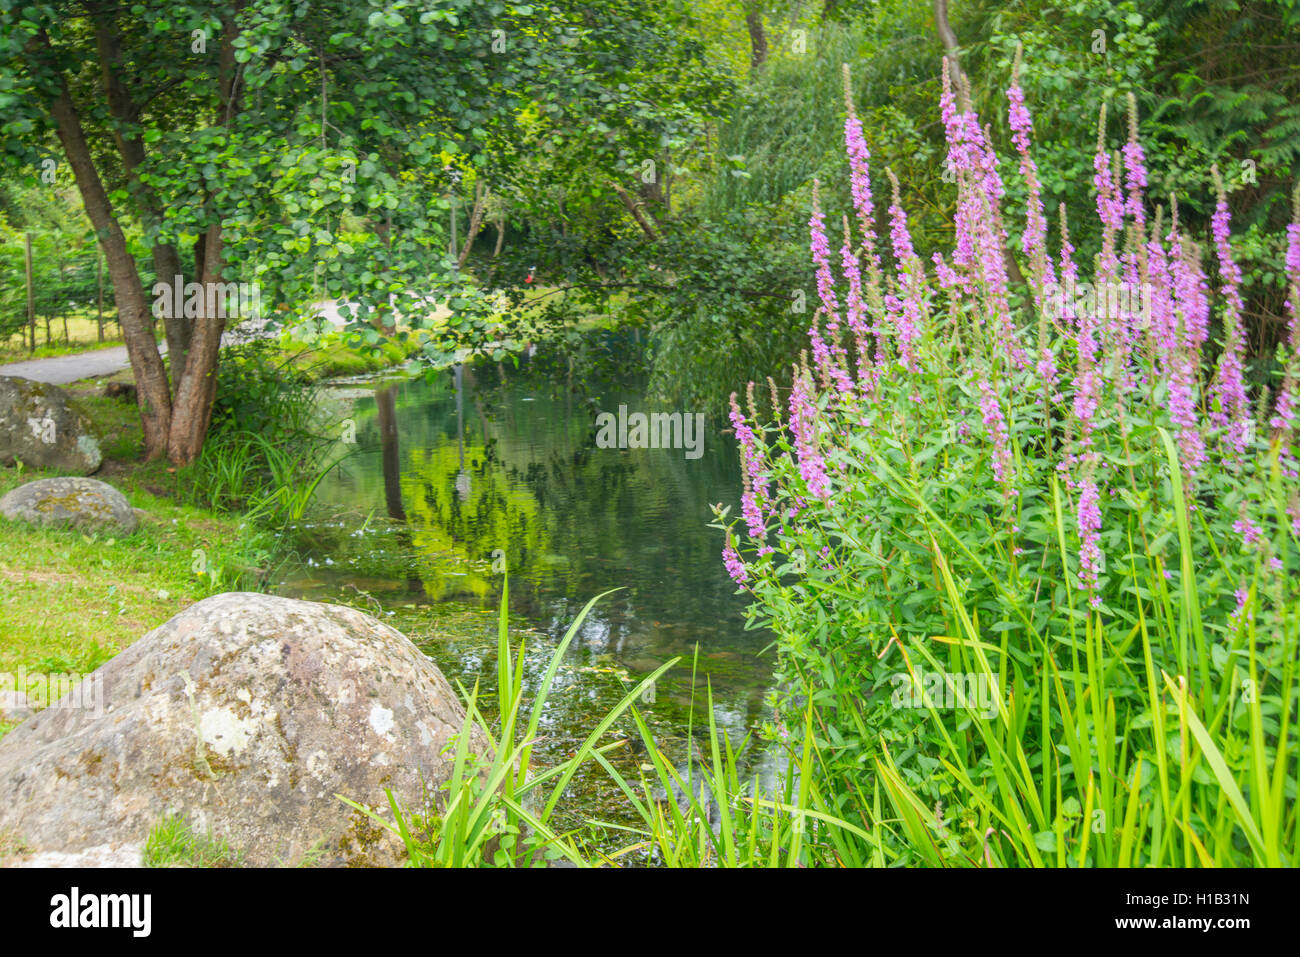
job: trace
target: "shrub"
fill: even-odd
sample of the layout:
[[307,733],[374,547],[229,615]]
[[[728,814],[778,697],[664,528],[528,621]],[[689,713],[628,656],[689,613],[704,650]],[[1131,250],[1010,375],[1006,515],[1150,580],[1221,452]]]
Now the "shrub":
[[[845,127],[855,227],[834,257],[815,191],[810,235],[820,303],[787,403],[767,416],[731,397],[745,480],[741,523],[720,512],[729,534],[723,556],[734,579],[753,595],[752,619],[775,630],[780,650],[778,720],[813,709],[820,779],[840,814],[867,830],[888,862],[993,865],[1277,865],[1295,862],[1296,663],[1300,631],[1300,491],[1295,434],[1300,312],[1300,210],[1288,233],[1290,338],[1279,359],[1285,380],[1252,396],[1243,380],[1242,306],[1225,199],[1220,186],[1211,250],[1201,250],[1181,231],[1176,209],[1150,211],[1132,102],[1128,144],[1108,152],[1104,109],[1093,177],[1104,240],[1087,291],[1062,214],[1059,246],[1053,255],[1031,143],[1032,125],[1017,78],[1008,91],[1008,119],[1027,202],[1020,262],[1009,253],[1000,168],[980,120],[945,75],[942,111],[958,195],[953,252],[924,264],[914,252],[896,181],[888,211],[889,249],[876,237],[867,145],[851,106]],[[1213,317],[1223,329],[1216,362],[1205,361]]]
[[296,367],[271,340],[254,340],[223,352],[211,424],[202,452],[188,472],[194,502],[213,508],[233,510],[244,509],[263,524],[276,525],[301,518],[319,482],[339,460],[328,455],[335,443],[325,432],[318,390],[308,372]]

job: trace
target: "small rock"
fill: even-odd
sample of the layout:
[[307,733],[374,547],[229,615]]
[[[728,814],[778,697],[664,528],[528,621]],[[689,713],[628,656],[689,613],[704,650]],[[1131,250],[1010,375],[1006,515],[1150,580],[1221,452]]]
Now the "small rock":
[[104,386],[103,395],[107,398],[118,399],[132,402],[136,401],[137,392],[136,387],[133,383],[119,382],[109,382]]
[[55,386],[22,378],[0,376],[0,465],[10,466],[19,458],[29,468],[52,468],[83,474],[94,473],[102,464],[102,455],[90,421],[86,416],[69,405],[67,393]]
[[47,526],[70,525],[87,530],[106,530],[129,534],[137,531],[139,520],[126,498],[115,488],[98,480],[76,477],[58,477],[30,482],[15,489],[0,499],[0,517]]

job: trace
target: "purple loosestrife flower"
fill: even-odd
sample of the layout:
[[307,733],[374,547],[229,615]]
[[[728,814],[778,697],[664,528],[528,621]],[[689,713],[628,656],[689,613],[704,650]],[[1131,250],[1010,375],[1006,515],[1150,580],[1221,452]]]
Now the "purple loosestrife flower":
[[1298,379],[1300,381],[1300,186],[1297,186],[1294,201],[1294,220],[1287,228],[1288,245],[1285,259],[1288,293],[1286,305],[1290,315],[1289,331],[1287,345],[1287,364],[1283,384],[1278,396],[1274,417],[1270,421],[1270,426],[1277,431],[1289,430],[1296,412]]
[[1144,239],[1146,218],[1143,196],[1148,184],[1144,150],[1139,140],[1136,96],[1129,92],[1127,99],[1128,104],[1129,135],[1126,143],[1122,148],[1127,192],[1124,211],[1127,216],[1131,218],[1138,232],[1139,241]]
[[814,362],[814,366],[817,370],[819,383],[823,390],[829,390],[831,380],[829,371],[832,364],[830,350],[820,332],[820,318],[823,310],[819,307],[815,312],[808,333],[811,345]]
[[1233,531],[1242,536],[1243,546],[1248,547],[1260,544],[1262,540],[1262,530],[1248,516],[1243,509],[1241,516],[1232,526]]
[[869,343],[870,329],[865,319],[865,307],[862,296],[862,285],[859,261],[853,248],[847,217],[843,219],[844,241],[841,251],[842,269],[849,286],[847,301],[847,320],[853,335],[858,358],[858,385],[865,394],[870,394],[874,389],[879,372],[871,366]]
[[1095,415],[1100,405],[1100,382],[1098,372],[1098,343],[1095,334],[1095,318],[1086,314],[1079,317],[1077,341],[1078,358],[1076,387],[1073,408],[1078,423],[1080,448],[1084,455],[1091,454]]
[[1138,300],[1150,289],[1142,286],[1142,276],[1147,275],[1146,218],[1144,192],[1148,184],[1144,151],[1139,141],[1136,98],[1130,92],[1128,96],[1129,116],[1129,137],[1121,151],[1127,191],[1124,208],[1125,215],[1132,221],[1128,247],[1124,257],[1124,277],[1127,284],[1127,300],[1130,307],[1129,344],[1134,346],[1139,338],[1136,326],[1144,311]]
[[1158,234],[1153,234],[1146,246],[1146,252],[1151,291],[1151,325],[1149,333],[1157,366],[1165,375],[1170,375],[1177,359],[1178,335],[1172,295],[1173,280],[1165,247]]
[[824,216],[820,208],[819,193],[819,182],[813,181],[812,214],[809,222],[810,234],[810,247],[816,270],[817,289],[822,308],[830,318],[837,319],[839,306],[834,287],[834,280],[830,264],[830,248],[824,225]]
[[1056,282],[1051,258],[1047,253],[1047,226],[1037,166],[1028,153],[1033,129],[1031,116],[1025,104],[1024,92],[1019,85],[1018,75],[1019,57],[1018,51],[1016,64],[1013,68],[1013,84],[1006,92],[1009,104],[1008,121],[1013,133],[1013,142],[1020,157],[1020,172],[1027,186],[1026,227],[1020,248],[1033,264],[1035,284],[1033,291],[1037,308],[1043,309],[1042,290],[1044,286]]
[[999,399],[987,377],[981,377],[979,383],[982,418],[993,448],[992,464],[995,476],[1004,489],[1004,498],[1008,498],[1015,494],[1011,486],[1013,462],[1007,425]]
[[833,380],[843,392],[852,392],[852,383],[843,367],[842,350],[838,339],[839,319],[838,312],[839,308],[830,261],[830,247],[824,225],[824,217],[819,205],[819,184],[814,180],[812,214],[810,220],[811,251],[816,268],[817,288],[822,310],[827,318],[827,329],[831,345],[827,344],[818,331],[816,317],[809,331],[815,364],[820,380],[824,386]]
[[1078,266],[1072,259],[1075,249],[1070,240],[1065,204],[1061,203],[1058,208],[1060,225],[1061,248],[1060,255],[1061,284],[1063,288],[1058,330],[1065,336],[1074,331],[1074,302],[1065,291],[1075,289],[1078,277]]
[[957,288],[965,288],[969,292],[969,284],[964,276],[959,275],[952,267],[948,265],[941,253],[936,251],[931,256],[936,268],[936,274],[941,288],[946,290]]
[[1045,399],[1050,400],[1055,393],[1059,371],[1056,361],[1056,356],[1049,344],[1043,344],[1035,370],[1042,381]]
[[993,313],[995,335],[1005,354],[1023,368],[1028,360],[1015,339],[1008,300],[1005,255],[1006,237],[1001,218],[1000,203],[1004,190],[997,168],[998,162],[975,113],[969,109],[958,110],[947,62],[945,58],[941,107],[948,149],[948,164],[958,178],[958,203],[955,221],[955,245],[952,258],[955,269],[978,277],[985,284],[984,301]]
[[[1112,158],[1105,143],[1106,108],[1103,103],[1099,118],[1097,147],[1094,156],[1094,183],[1098,216],[1103,226],[1103,240],[1095,280],[1098,288],[1106,288],[1120,279],[1119,264],[1116,254],[1116,237],[1123,225],[1124,202],[1112,171]],[[1106,338],[1123,381],[1128,361],[1128,333],[1120,315],[1107,315]]]
[[874,214],[869,169],[870,152],[866,144],[862,126],[854,111],[852,103],[848,96],[846,71],[846,100],[848,111],[844,129],[845,140],[850,166],[851,194],[854,207],[863,236],[863,245],[868,255],[868,268],[873,276],[878,276],[881,271],[879,255],[876,250],[876,236],[874,226]]
[[829,499],[830,493],[826,472],[826,465],[819,448],[819,413],[814,400],[811,384],[807,372],[796,368],[790,400],[790,420],[795,439],[796,453],[800,474],[810,493],[825,501]]
[[1229,623],[1233,631],[1241,628],[1243,624],[1253,619],[1253,614],[1246,615],[1246,606],[1249,595],[1248,589],[1243,585],[1235,590],[1234,594],[1237,604],[1234,612],[1230,614]]
[[733,544],[730,533],[728,533],[726,545],[724,547],[722,554],[728,574],[737,585],[743,584],[748,576],[748,570]]
[[1179,318],[1177,328],[1180,332],[1171,372],[1170,401],[1171,418],[1177,427],[1180,463],[1189,484],[1193,483],[1206,460],[1205,447],[1195,404],[1196,372],[1200,365],[1201,349],[1205,339],[1209,309],[1205,280],[1190,245],[1179,236],[1176,221],[1168,238],[1174,251],[1173,276],[1174,305]]
[[1148,184],[1145,166],[1145,156],[1143,148],[1135,138],[1131,138],[1122,149],[1126,174],[1126,184],[1128,192],[1125,205],[1125,213],[1139,226],[1144,226],[1146,219],[1142,193]]
[[898,271],[898,285],[903,294],[899,297],[896,326],[899,355],[903,365],[910,372],[919,372],[914,346],[920,336],[923,308],[923,264],[914,251],[905,213],[900,206],[898,181],[890,170],[888,174],[891,183],[892,201],[889,211],[891,226],[890,236]]
[[1109,249],[1104,250],[1103,256],[1114,256],[1114,236],[1122,229],[1123,215],[1123,205],[1112,176],[1111,157],[1105,146],[1105,107],[1103,106],[1101,113],[1098,147],[1094,155],[1094,182],[1098,214],[1110,242]]
[[941,110],[948,150],[948,167],[958,179],[958,204],[955,223],[956,242],[953,254],[954,266],[959,269],[972,269],[976,261],[975,225],[978,218],[978,205],[969,186],[969,174],[981,166],[982,159],[972,137],[967,113],[958,110],[947,59],[943,62]]
[[1098,457],[1093,441],[1096,413],[1100,404],[1100,378],[1098,366],[1098,341],[1096,335],[1096,319],[1086,312],[1078,318],[1077,344],[1078,358],[1073,409],[1077,424],[1079,454],[1073,458],[1075,463],[1082,466],[1082,473],[1075,484],[1079,490],[1077,522],[1080,544],[1080,577],[1082,586],[1087,590],[1093,607],[1101,604],[1096,592],[1101,555],[1099,546],[1101,525],[1100,496],[1095,476]]
[[1279,393],[1275,408],[1274,416],[1269,421],[1270,427],[1278,431],[1288,428],[1295,415],[1295,406],[1296,400],[1293,375],[1289,374],[1283,386]]
[[1218,258],[1222,283],[1221,292],[1226,304],[1223,321],[1225,334],[1224,348],[1219,361],[1214,390],[1214,409],[1210,418],[1217,428],[1225,430],[1228,444],[1233,454],[1240,459],[1252,438],[1253,420],[1248,406],[1243,374],[1244,348],[1241,318],[1244,308],[1239,289],[1242,278],[1240,267],[1235,263],[1230,243],[1230,214],[1218,172],[1215,166],[1213,172],[1218,192],[1218,201],[1211,222],[1211,230]]
[[745,520],[750,537],[761,541],[766,535],[763,507],[766,496],[766,481],[763,471],[763,455],[756,436],[740,410],[735,392],[730,395],[730,420],[735,432],[740,450],[743,472],[742,514]]
[[1080,540],[1080,581],[1090,597],[1090,605],[1095,608],[1100,606],[1100,597],[1096,594],[1101,562],[1100,540],[1101,518],[1098,488],[1092,474],[1085,474],[1081,484],[1077,521]]
[[1128,311],[1122,303],[1113,303],[1118,307],[1112,310],[1108,301],[1103,307],[1102,302],[1110,299],[1100,291],[1114,289],[1121,279],[1118,258],[1115,251],[1116,235],[1122,227],[1124,206],[1120,190],[1112,173],[1112,160],[1105,148],[1105,109],[1103,105],[1099,130],[1098,147],[1094,157],[1094,182],[1097,192],[1096,202],[1099,217],[1103,225],[1103,241],[1095,279],[1098,295],[1097,311],[1105,314],[1107,320],[1103,336],[1122,394],[1132,389],[1133,379],[1129,365],[1133,334],[1130,327]]

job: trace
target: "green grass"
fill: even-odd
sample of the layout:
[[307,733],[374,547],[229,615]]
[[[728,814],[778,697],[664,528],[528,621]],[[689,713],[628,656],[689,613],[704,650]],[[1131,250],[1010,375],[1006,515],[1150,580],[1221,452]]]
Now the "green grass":
[[[809,712],[801,741],[794,744],[782,787],[776,795],[761,794],[757,781],[744,781],[738,769],[740,751],[718,732],[709,695],[709,756],[681,772],[658,745],[648,725],[632,706],[680,659],[672,659],[636,683],[592,728],[568,759],[548,768],[534,768],[533,751],[553,680],[572,641],[590,610],[609,591],[590,600],[559,643],[528,706],[523,695],[525,648],[511,649],[508,624],[508,590],[503,584],[497,631],[496,721],[489,721],[480,705],[479,686],[459,689],[466,702],[466,721],[448,748],[454,755],[452,770],[429,814],[409,813],[388,790],[388,813],[368,808],[343,795],[336,795],[345,805],[366,815],[401,841],[410,867],[542,866],[562,860],[576,867],[617,866],[628,861],[679,867],[762,867],[863,864],[870,835],[830,814],[811,773],[816,748]],[[579,827],[562,834],[555,826],[570,783],[588,761],[600,765],[629,800],[642,824],[637,828],[588,820],[587,826],[624,833],[632,842],[612,852],[578,842]],[[623,714],[631,713],[646,753],[639,781],[631,782],[613,764],[610,754],[628,743],[608,735]]]
[[[105,467],[94,477],[117,487],[134,507],[145,511],[138,530],[130,536],[44,528],[0,519],[0,663],[0,670],[90,671],[192,603],[219,591],[260,587],[275,553],[273,540],[238,516],[221,515],[175,501],[177,479],[164,462],[135,463],[141,444],[138,416],[134,404],[82,395],[73,402],[90,416],[95,433],[104,436]],[[0,496],[26,482],[62,473],[13,467],[0,469]]]
[[383,344],[375,351],[362,352],[356,345],[349,345],[340,333],[331,333],[311,343],[304,343],[284,336],[277,344],[285,359],[295,368],[306,373],[314,381],[330,378],[373,374],[402,364],[421,353],[422,336],[414,333],[404,342],[389,341]]
[[147,838],[142,858],[145,867],[161,868],[172,867],[191,867],[212,868],[241,866],[240,855],[229,847],[228,843],[206,834],[196,834],[181,817],[173,816],[162,820],[151,829]]
[[[877,822],[910,848],[917,862],[932,866],[1279,867],[1294,864],[1298,822],[1293,798],[1297,756],[1291,704],[1297,680],[1300,619],[1290,610],[1271,633],[1258,632],[1252,615],[1230,632],[1222,660],[1241,663],[1218,676],[1210,668],[1217,639],[1203,621],[1197,588],[1171,589],[1159,559],[1146,557],[1134,544],[1126,571],[1134,593],[1144,598],[1135,620],[1109,621],[1093,612],[1070,635],[1074,664],[1067,671],[1045,647],[1037,675],[1021,677],[993,716],[965,710],[967,733],[951,735],[933,707],[929,711],[942,743],[937,755],[966,811],[961,841],[943,833],[928,805],[905,780],[888,749],[874,762],[893,816]],[[982,629],[952,573],[945,542],[936,533],[933,552],[958,629],[944,640],[954,656],[946,668],[922,641],[909,645],[934,672],[975,673],[1008,688],[1002,649]],[[1170,467],[1182,577],[1193,582],[1199,568],[1175,450],[1167,432],[1159,432]],[[1179,649],[1177,674],[1171,675],[1158,665],[1160,649]],[[1058,486],[1053,486],[1058,536],[1066,537]],[[1071,608],[1084,605],[1066,574],[1062,576]],[[1271,676],[1263,663],[1271,645],[1279,666]],[[984,760],[972,761],[972,739],[980,742]],[[919,489],[911,494],[925,508]]]

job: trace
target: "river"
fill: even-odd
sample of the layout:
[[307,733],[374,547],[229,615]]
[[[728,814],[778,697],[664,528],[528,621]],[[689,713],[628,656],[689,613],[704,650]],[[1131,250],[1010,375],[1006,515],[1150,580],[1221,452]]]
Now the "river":
[[[565,360],[543,354],[512,364],[480,364],[399,379],[334,384],[333,394],[355,426],[355,446],[321,484],[316,501],[331,518],[297,528],[301,565],[279,586],[280,593],[320,600],[346,600],[385,618],[417,642],[452,680],[490,690],[495,679],[495,615],[508,568],[512,627],[530,646],[525,683],[536,682],[553,648],[591,597],[614,588],[585,619],[546,706],[544,754],[565,755],[639,678],[675,656],[684,659],[639,707],[668,746],[684,757],[689,740],[707,732],[706,693],[711,690],[715,723],[736,745],[771,712],[765,701],[774,673],[769,633],[745,629],[746,596],[737,594],[720,558],[724,533],[712,527],[711,502],[739,508],[739,457],[725,419],[705,419],[702,448],[608,448],[598,438],[599,413],[676,412],[647,400],[645,375],[635,358],[639,345],[615,334],[600,334],[576,370]],[[612,797],[597,773],[574,782],[595,800]]]

